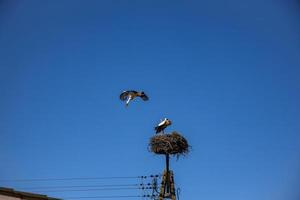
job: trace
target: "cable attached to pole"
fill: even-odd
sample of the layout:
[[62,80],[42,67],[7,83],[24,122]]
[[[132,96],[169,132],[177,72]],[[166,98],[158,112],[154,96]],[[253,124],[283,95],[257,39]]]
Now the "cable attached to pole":
[[107,179],[134,179],[138,178],[145,179],[151,177],[157,177],[161,175],[150,175],[148,176],[121,176],[103,177],[80,177],[62,178],[45,178],[27,179],[0,179],[0,182],[23,182],[48,181],[65,181],[82,180],[90,180]]

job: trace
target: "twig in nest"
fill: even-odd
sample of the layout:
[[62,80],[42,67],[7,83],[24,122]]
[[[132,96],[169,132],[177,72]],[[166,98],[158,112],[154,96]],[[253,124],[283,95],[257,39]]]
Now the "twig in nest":
[[176,132],[172,132],[171,134],[161,134],[153,136],[150,140],[149,146],[151,151],[156,154],[166,154],[175,155],[178,157],[181,155],[186,155],[189,153],[189,149],[190,147],[187,141],[183,136]]

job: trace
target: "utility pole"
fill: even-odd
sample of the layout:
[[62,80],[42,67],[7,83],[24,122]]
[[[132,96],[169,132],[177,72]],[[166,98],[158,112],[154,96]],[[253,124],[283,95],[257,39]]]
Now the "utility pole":
[[161,185],[160,191],[159,200],[168,199],[176,200],[175,187],[174,180],[174,176],[173,171],[169,169],[169,161],[170,159],[169,154],[166,154],[166,168],[163,173]]
[[178,194],[176,196],[174,178],[174,174],[172,170],[170,168],[170,156],[177,156],[177,157],[188,154],[189,150],[189,145],[187,141],[183,136],[178,133],[174,131],[172,133],[166,134],[157,134],[154,136],[150,138],[149,147],[150,145],[150,150],[154,153],[158,155],[164,155],[165,157],[165,168],[163,172],[162,177],[161,185],[159,193],[157,200],[171,199],[172,200],[178,200],[179,197]]

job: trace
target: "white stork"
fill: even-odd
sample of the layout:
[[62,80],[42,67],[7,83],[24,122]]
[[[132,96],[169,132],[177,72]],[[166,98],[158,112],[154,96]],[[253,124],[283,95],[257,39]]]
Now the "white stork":
[[156,134],[162,132],[164,133],[164,129],[168,126],[172,124],[171,120],[170,120],[166,118],[160,122],[155,128],[156,132]]
[[137,97],[139,97],[145,101],[148,101],[149,99],[147,95],[142,91],[143,92],[139,92],[132,90],[127,90],[129,91],[124,91],[120,94],[120,98],[122,101],[126,101],[126,107],[127,107],[130,101]]

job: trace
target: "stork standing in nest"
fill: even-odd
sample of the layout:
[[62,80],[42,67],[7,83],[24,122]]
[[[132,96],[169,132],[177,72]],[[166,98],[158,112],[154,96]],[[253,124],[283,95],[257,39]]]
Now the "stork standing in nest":
[[166,118],[160,122],[155,128],[156,132],[156,134],[161,132],[164,133],[164,129],[170,125],[172,124],[171,120],[170,120]]
[[128,106],[130,101],[137,97],[140,97],[142,100],[147,101],[149,100],[148,96],[142,91],[143,92],[139,92],[132,90],[127,90],[129,91],[124,91],[120,94],[120,98],[122,101],[126,101],[126,107]]

